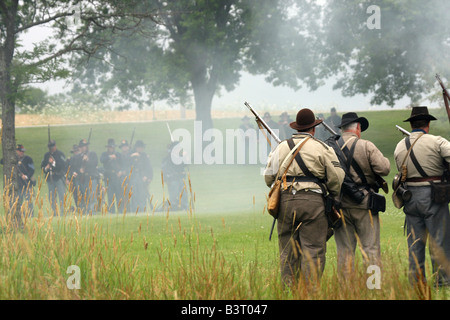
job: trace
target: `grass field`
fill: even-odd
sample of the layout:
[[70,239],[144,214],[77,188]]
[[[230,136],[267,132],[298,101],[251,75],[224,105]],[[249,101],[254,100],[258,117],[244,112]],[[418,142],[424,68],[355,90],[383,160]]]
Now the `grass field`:
[[[35,189],[40,190],[35,217],[26,221],[24,232],[14,232],[9,228],[4,212],[0,220],[3,230],[0,236],[0,299],[171,299],[248,300],[325,299],[371,299],[390,300],[423,298],[420,293],[412,289],[407,280],[407,253],[406,238],[403,233],[404,214],[393,206],[389,194],[386,212],[381,215],[382,276],[381,289],[370,290],[365,283],[369,276],[359,258],[354,277],[342,279],[336,273],[336,251],[333,237],[328,243],[326,267],[319,290],[308,290],[304,285],[289,291],[284,290],[279,280],[278,249],[276,233],[270,242],[269,235],[272,219],[264,209],[267,189],[260,173],[262,165],[202,165],[189,166],[194,205],[191,211],[144,212],[120,214],[108,214],[101,212],[92,216],[72,214],[57,218],[50,218],[46,183]],[[99,154],[104,151],[107,138],[130,139],[132,131],[136,127],[135,141],[144,140],[153,165],[154,177],[150,187],[154,203],[163,201],[167,194],[160,176],[160,164],[170,139],[165,122],[102,124],[73,126],[53,126],[51,133],[59,148],[68,156],[72,145],[87,137],[92,127],[91,148]],[[408,117],[410,111],[359,112],[370,120],[370,128],[361,137],[372,140],[391,161],[392,171],[387,179],[390,184],[395,173],[393,150],[402,136],[395,128],[395,123],[409,129],[402,121]],[[43,127],[17,128],[17,143],[23,143],[38,168],[47,148],[47,128]],[[69,289],[67,283],[72,273],[68,271],[69,266],[78,266],[80,273],[80,289]],[[215,125],[221,132],[240,126],[240,118],[215,120]],[[436,121],[431,132],[449,138],[448,122]],[[184,128],[192,130],[192,120],[170,122],[171,129]],[[448,299],[449,291],[432,289],[430,299]],[[427,267],[429,282],[433,281],[429,262]]]

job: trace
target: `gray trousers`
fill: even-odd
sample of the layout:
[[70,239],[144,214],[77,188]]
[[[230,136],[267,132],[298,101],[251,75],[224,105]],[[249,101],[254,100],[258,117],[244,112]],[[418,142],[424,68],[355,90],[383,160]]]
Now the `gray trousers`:
[[304,276],[307,281],[317,279],[322,275],[325,265],[326,242],[328,226],[328,222],[325,213],[324,201],[322,195],[311,191],[299,191],[295,195],[288,191],[283,191],[281,195],[279,213],[277,220],[277,226],[280,256],[281,270],[281,276],[284,284],[290,285],[300,274]]
[[335,240],[337,249],[338,269],[341,272],[352,272],[354,269],[354,262],[356,247],[359,241],[361,246],[362,254],[365,263],[379,265],[380,255],[380,231],[379,216],[371,214],[368,209],[344,208],[342,210],[344,218],[343,225],[335,231]]
[[430,237],[430,255],[432,263],[432,270],[436,275],[436,283],[438,286],[445,285],[450,285],[450,277],[442,268],[450,268],[450,216],[448,204],[435,204],[431,199],[431,186],[424,187],[408,187],[412,194],[411,200],[405,203],[404,210],[406,215],[407,237],[409,252],[409,268],[411,282],[420,278],[426,281],[425,270],[425,255],[427,238]]
[[48,197],[51,204],[54,215],[57,215],[56,207],[57,203],[57,199],[58,199],[60,206],[60,215],[62,215],[64,211],[64,201],[65,187],[65,183],[63,179],[59,179],[54,181],[50,180],[47,180],[47,183],[49,192]]

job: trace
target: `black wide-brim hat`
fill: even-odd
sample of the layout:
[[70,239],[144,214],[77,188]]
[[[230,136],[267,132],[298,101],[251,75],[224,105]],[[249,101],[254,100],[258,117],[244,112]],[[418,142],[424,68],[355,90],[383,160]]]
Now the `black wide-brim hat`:
[[109,147],[114,148],[116,147],[114,139],[108,139],[107,145],[104,147]]
[[297,114],[295,122],[290,123],[290,127],[298,131],[306,131],[322,123],[322,120],[320,120],[316,119],[314,114],[313,111],[307,108],[305,108],[300,110]]
[[138,148],[144,148],[146,146],[143,142],[142,140],[138,140],[137,142],[136,140],[135,147]]
[[361,132],[362,132],[368,129],[369,125],[369,121],[364,117],[358,117],[358,115],[354,112],[347,112],[349,113],[345,113],[342,117],[341,124],[336,127],[341,128],[351,123],[357,122],[360,123],[361,127]]
[[428,107],[424,106],[418,106],[412,108],[411,114],[409,118],[403,121],[404,122],[408,122],[421,120],[425,120],[432,121],[437,120],[435,117],[429,114]]

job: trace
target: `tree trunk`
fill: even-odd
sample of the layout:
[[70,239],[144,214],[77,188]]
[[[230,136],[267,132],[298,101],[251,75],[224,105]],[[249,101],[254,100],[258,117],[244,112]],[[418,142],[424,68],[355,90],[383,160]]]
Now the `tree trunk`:
[[196,90],[194,87],[194,93],[196,113],[196,121],[202,121],[202,126],[203,130],[205,130],[213,128],[213,124],[211,114],[211,109],[214,92],[208,92],[202,88]]
[[203,72],[197,74],[191,82],[193,90],[195,103],[196,117],[196,121],[202,121],[202,126],[203,130],[205,130],[213,128],[213,124],[211,114],[212,101],[215,93],[216,83],[214,78],[207,80],[206,77],[202,76]]
[[18,202],[17,167],[16,143],[15,134],[15,105],[14,100],[16,89],[13,88],[11,77],[11,69],[15,45],[15,22],[17,14],[17,10],[18,0],[10,2],[7,14],[2,15],[3,22],[6,26],[6,35],[0,49],[0,98],[2,113],[2,133],[1,138],[3,157],[3,176],[4,190],[3,204],[6,212],[12,220],[14,227],[22,227],[22,221],[19,208],[21,204]]

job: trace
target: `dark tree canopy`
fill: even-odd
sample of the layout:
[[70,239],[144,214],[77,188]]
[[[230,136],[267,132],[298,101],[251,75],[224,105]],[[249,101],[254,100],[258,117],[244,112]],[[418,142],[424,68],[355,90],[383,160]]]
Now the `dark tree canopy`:
[[112,47],[113,54],[99,51],[98,55],[101,59],[90,60],[88,66],[77,75],[80,87],[91,87],[97,85],[99,92],[116,97],[120,100],[127,100],[140,104],[148,104],[155,100],[167,99],[184,104],[193,96],[198,120],[204,120],[204,128],[212,127],[211,108],[213,97],[222,90],[233,90],[238,83],[243,71],[258,74],[265,74],[267,80],[275,85],[287,85],[298,89],[303,80],[313,88],[317,87],[316,78],[318,62],[313,50],[317,43],[312,32],[318,26],[319,8],[308,1],[295,0],[223,0],[169,1],[148,0],[139,4],[149,10],[155,10],[159,26],[151,23],[141,25],[139,31],[125,37],[119,37]]

